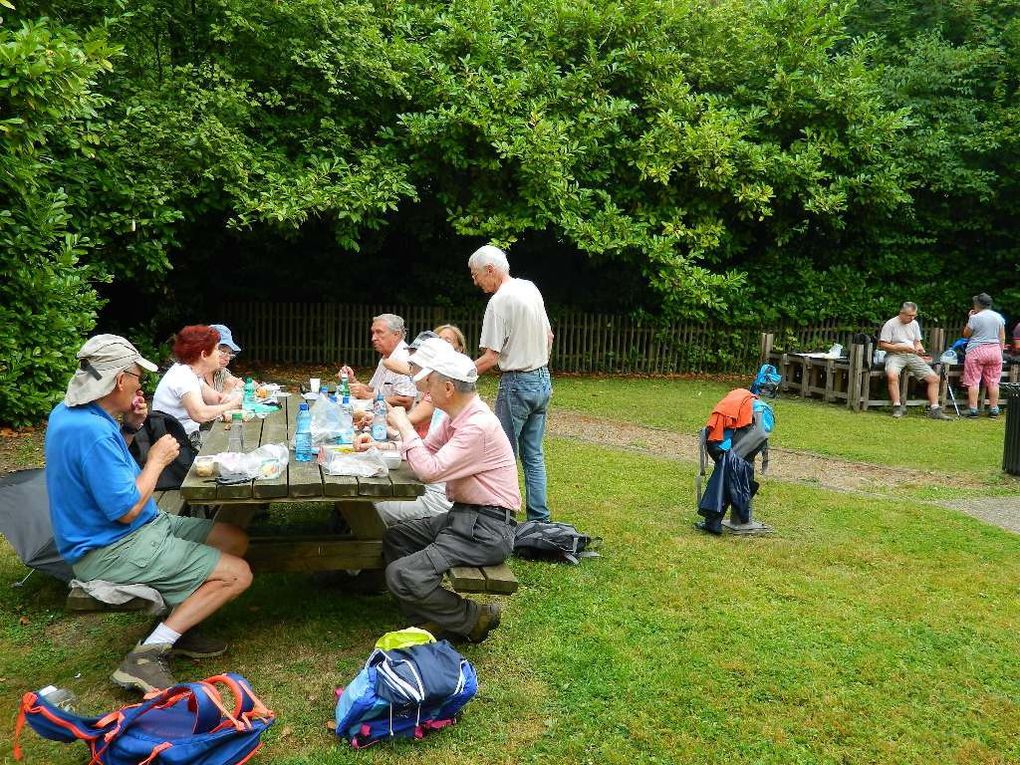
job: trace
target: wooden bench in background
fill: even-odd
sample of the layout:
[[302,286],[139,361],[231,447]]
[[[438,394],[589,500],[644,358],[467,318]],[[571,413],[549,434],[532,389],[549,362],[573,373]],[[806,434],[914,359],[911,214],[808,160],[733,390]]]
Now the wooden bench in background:
[[[120,612],[144,610],[150,606],[150,601],[139,598],[134,598],[122,604],[108,604],[93,598],[80,588],[72,588],[65,603],[65,609],[70,612],[90,612],[113,611]],[[160,510],[172,515],[180,515],[186,506],[186,501],[177,490],[155,491],[153,496]]]

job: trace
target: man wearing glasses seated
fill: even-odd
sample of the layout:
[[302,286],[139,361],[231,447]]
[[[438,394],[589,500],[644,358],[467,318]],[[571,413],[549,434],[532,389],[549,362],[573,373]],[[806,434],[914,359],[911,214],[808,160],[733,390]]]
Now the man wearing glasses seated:
[[502,563],[512,553],[517,515],[521,502],[514,452],[498,419],[476,393],[477,371],[473,361],[439,338],[426,339],[410,358],[415,382],[445,416],[424,440],[418,435],[402,407],[391,408],[388,423],[399,432],[407,465],[425,483],[445,482],[446,496],[453,505],[444,513],[398,523],[387,530],[383,543],[387,585],[408,617],[433,633],[482,643],[500,623],[501,609],[497,604],[481,604],[441,587],[444,574],[455,566],[490,566]]
[[900,374],[904,369],[927,384],[928,414],[932,419],[950,420],[938,403],[939,377],[928,363],[925,350],[921,341],[921,332],[916,320],[917,306],[912,302],[904,302],[898,315],[885,322],[879,337],[879,347],[886,352],[885,361],[886,376],[894,418],[902,417],[905,413],[905,408],[900,399]]
[[80,581],[103,581],[118,585],[141,584],[155,589],[174,610],[124,658],[111,678],[118,685],[147,692],[176,685],[168,664],[172,654],[198,658],[218,656],[226,650],[226,644],[197,634],[192,628],[247,589],[253,578],[243,557],[249,540],[246,533],[234,526],[202,519],[173,516],[159,511],[152,497],[158,476],[179,455],[179,443],[167,433],[152,445],[144,468],[139,468],[127,449],[148,414],[140,383],[145,371],[154,372],[158,367],[142,357],[131,343],[119,336],[104,334],[89,339],[76,355],[80,366],[69,382],[64,401],[56,406],[50,416],[45,438],[46,480],[56,547]]

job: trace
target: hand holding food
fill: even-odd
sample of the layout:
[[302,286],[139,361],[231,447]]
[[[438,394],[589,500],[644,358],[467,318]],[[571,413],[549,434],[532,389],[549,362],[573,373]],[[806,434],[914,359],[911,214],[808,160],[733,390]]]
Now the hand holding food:
[[180,450],[180,446],[175,437],[169,434],[166,434],[154,443],[149,452],[148,459],[153,460],[165,467],[175,460],[179,454]]

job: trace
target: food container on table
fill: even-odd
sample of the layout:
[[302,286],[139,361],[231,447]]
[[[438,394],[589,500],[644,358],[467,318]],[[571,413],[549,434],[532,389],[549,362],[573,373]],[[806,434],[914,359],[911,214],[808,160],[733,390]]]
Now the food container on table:
[[200,456],[195,458],[194,464],[196,475],[200,477],[213,477],[216,473],[215,459],[211,456]]

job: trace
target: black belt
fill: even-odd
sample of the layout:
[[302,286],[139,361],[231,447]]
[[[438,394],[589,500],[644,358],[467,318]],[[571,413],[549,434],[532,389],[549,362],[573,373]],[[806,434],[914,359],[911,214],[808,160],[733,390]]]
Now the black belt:
[[453,506],[452,510],[472,510],[481,515],[505,522],[516,526],[515,511],[505,508],[499,506],[462,503],[456,502]]

